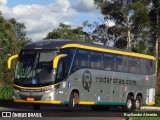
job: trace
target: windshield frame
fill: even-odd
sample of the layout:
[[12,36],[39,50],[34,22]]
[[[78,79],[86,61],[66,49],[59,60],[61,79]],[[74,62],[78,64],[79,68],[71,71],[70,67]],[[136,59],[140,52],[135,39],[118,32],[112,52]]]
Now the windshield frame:
[[[17,60],[15,73],[14,78],[14,84],[27,87],[29,86],[30,88],[30,86],[35,87],[44,86],[49,85],[54,83],[54,76],[50,77],[53,79],[49,82],[47,83],[43,82],[45,83],[30,84],[32,83],[25,84],[24,81],[32,82],[34,79],[36,73],[37,67],[38,62],[39,64],[40,53],[46,53],[44,52],[48,53],[47,52],[49,53],[50,52],[55,54],[53,57],[52,61],[49,62],[53,63],[53,61],[55,57],[55,56],[59,54],[59,51],[57,50],[22,50],[19,55],[19,58]],[[18,74],[18,68],[19,70],[18,66],[19,68],[18,64],[20,64],[20,59],[23,58],[22,53],[25,52],[31,52],[29,51],[37,53],[35,54],[35,58],[33,58],[34,60],[32,65],[33,65],[31,69],[31,77],[27,78],[27,77],[26,75],[23,79],[21,76],[18,80],[17,76]],[[52,74],[53,69],[51,69],[50,73],[52,76],[53,72]],[[38,82],[40,80],[39,78]],[[52,68],[52,63],[51,66]],[[17,81],[19,80],[19,82]],[[23,67],[22,68],[23,70]]]

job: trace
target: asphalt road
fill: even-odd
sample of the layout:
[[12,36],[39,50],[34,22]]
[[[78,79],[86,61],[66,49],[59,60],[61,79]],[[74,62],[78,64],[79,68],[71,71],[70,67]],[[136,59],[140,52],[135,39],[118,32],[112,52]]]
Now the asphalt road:
[[[0,109],[1,113],[0,113],[2,116],[2,112],[11,112],[11,114],[15,114],[12,116],[14,116],[18,115],[15,113],[21,113],[21,115],[32,113],[39,113],[40,116],[42,116],[42,118],[38,117],[38,120],[48,120],[52,119],[59,120],[107,120],[122,120],[125,118],[123,117],[122,117],[124,113],[119,110],[121,109],[115,108],[111,108],[108,110],[106,109],[93,111],[90,106],[77,106],[74,110],[73,112],[69,112],[66,110],[66,106],[48,105],[43,105],[41,106],[41,110],[36,111],[32,110],[32,105],[28,104],[23,104],[5,103],[1,103],[0,105]],[[14,120],[27,119],[27,118],[23,118],[19,117],[14,118],[12,117],[12,120]],[[5,120],[9,120],[11,118],[0,118],[1,119]],[[28,119],[32,119],[31,118],[28,118]],[[35,119],[36,118],[32,118],[33,119]]]

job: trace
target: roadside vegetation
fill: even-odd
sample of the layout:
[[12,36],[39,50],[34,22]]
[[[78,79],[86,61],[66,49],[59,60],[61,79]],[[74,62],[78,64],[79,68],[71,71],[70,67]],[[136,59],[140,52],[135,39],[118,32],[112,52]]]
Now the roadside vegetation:
[[154,105],[160,107],[160,89],[158,89],[157,92],[155,100],[156,101],[156,105]]
[[13,90],[12,86],[3,86],[5,87],[1,87],[0,90],[0,100],[12,100],[12,94]]

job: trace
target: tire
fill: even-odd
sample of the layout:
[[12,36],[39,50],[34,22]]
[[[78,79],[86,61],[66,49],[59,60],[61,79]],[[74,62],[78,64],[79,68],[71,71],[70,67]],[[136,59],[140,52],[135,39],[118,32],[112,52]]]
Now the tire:
[[135,102],[134,106],[135,110],[140,110],[140,109],[142,105],[142,97],[141,96],[137,96]]
[[134,108],[134,101],[132,97],[133,96],[128,96],[126,101],[126,105],[122,107],[122,110],[125,112],[132,111]]
[[40,105],[38,104],[33,104],[33,110],[40,110]]
[[69,102],[67,110],[70,112],[72,112],[74,109],[75,106],[77,106],[75,105],[79,103],[79,96],[77,92],[72,92],[70,95]]

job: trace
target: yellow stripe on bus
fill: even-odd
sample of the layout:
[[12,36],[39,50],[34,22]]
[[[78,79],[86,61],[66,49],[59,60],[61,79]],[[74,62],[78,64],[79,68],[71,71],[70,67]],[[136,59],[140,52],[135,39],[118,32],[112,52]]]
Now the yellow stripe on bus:
[[31,89],[32,90],[45,88],[52,86],[55,86],[61,83],[60,81],[59,83],[46,86],[42,87],[33,87],[35,88],[31,87],[25,87],[19,86],[15,84],[13,84],[13,86],[24,89]]
[[35,103],[48,104],[61,104],[61,101],[50,101],[52,100],[48,101],[50,100],[46,101],[47,100],[34,101],[20,100],[14,100],[14,102],[19,103]]
[[79,104],[88,105],[94,105],[95,103],[96,102],[88,101],[80,101]]
[[152,60],[156,60],[155,57],[148,55],[136,53],[130,52],[128,52],[116,50],[104,48],[100,48],[91,46],[76,44],[67,44],[61,47],[62,48],[67,48],[72,47],[81,48],[85,49],[98,51],[102,52],[106,52],[110,53],[119,54],[123,55],[132,56],[143,58],[152,59]]

